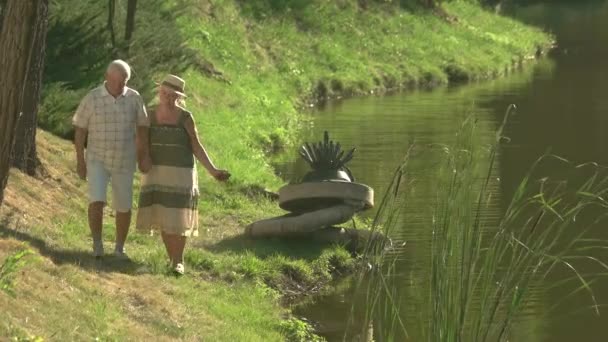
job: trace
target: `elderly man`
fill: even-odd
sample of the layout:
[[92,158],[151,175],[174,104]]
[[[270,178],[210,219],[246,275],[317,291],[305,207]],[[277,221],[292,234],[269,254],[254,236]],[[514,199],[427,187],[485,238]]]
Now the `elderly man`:
[[[102,221],[108,183],[112,184],[113,207],[116,212],[116,242],[114,255],[121,258],[126,258],[124,247],[130,225],[133,189],[133,179],[137,161],[142,172],[146,172],[151,165],[148,149],[148,132],[149,122],[142,98],[138,92],[126,86],[131,74],[129,65],[120,59],[110,63],[106,71],[104,83],[87,94],[80,104],[73,118],[75,129],[75,142],[78,174],[81,179],[88,180],[88,193],[89,199],[88,220],[93,240],[93,255],[98,258],[104,255],[104,249],[102,239]],[[87,142],[85,158],[85,140]]]

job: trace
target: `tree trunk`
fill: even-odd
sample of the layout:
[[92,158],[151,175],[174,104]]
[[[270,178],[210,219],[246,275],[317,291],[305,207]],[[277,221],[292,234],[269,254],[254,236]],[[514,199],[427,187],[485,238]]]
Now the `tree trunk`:
[[437,7],[437,0],[423,0],[423,4],[428,8],[433,9]]
[[23,108],[22,106],[23,113],[19,119],[17,125],[14,144],[11,157],[11,165],[17,168],[31,176],[33,176],[39,163],[36,150],[36,137],[37,115],[41,93],[43,72],[44,67],[46,43],[46,36],[48,24],[48,7],[41,1],[37,19],[33,50],[26,81]]
[[2,25],[4,10],[6,6],[6,1],[8,0],[0,0],[0,31],[2,27]]
[[127,43],[127,48],[129,47],[130,43],[135,27],[135,17],[137,4],[137,0],[128,0],[127,12],[126,23],[125,36],[125,40]]
[[115,9],[116,1],[114,0],[109,0],[108,7],[108,15],[107,26],[110,33],[111,40],[113,52],[111,53],[115,54],[116,48],[116,42],[114,28],[113,24],[115,15]]
[[34,43],[36,35],[38,16],[42,9],[48,8],[48,0],[8,0],[3,9],[3,20],[0,32],[0,77],[2,83],[0,90],[0,206],[4,198],[4,190],[8,181],[10,156],[14,138],[17,121],[22,111],[23,102],[30,62],[34,57]]

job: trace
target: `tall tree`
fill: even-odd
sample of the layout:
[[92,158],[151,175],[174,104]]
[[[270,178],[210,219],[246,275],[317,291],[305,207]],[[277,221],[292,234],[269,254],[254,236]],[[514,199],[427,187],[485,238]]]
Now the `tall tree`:
[[0,30],[2,26],[3,16],[3,10],[6,6],[6,0],[0,0]]
[[46,44],[46,37],[48,25],[48,7],[41,1],[36,24],[34,42],[32,56],[27,74],[27,78],[25,84],[25,92],[23,100],[22,114],[18,120],[15,136],[15,139],[11,157],[11,165],[25,172],[29,175],[33,176],[39,163],[36,150],[36,134],[37,116],[41,92],[43,71],[44,67]]
[[439,0],[422,0],[423,5],[427,7],[428,8],[436,8],[438,5]]
[[115,15],[116,1],[114,0],[109,0],[108,5],[108,13],[107,26],[110,33],[111,41],[112,45],[113,53],[113,55],[116,48],[116,43],[114,27],[114,19]]
[[4,198],[4,190],[8,180],[10,156],[18,118],[21,114],[30,62],[38,52],[34,50],[34,42],[37,34],[39,15],[48,9],[48,0],[7,0],[4,4],[2,11],[3,20],[0,30],[0,77],[1,83],[0,88],[0,206]]
[[125,41],[127,42],[127,46],[129,45],[133,34],[133,32],[135,29],[135,17],[137,5],[137,0],[128,0],[127,11],[126,23],[125,34]]

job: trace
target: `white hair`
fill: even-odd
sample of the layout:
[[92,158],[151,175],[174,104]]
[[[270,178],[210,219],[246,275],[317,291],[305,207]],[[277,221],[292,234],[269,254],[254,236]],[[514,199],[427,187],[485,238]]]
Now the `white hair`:
[[126,80],[129,80],[131,75],[131,68],[125,61],[118,59],[113,61],[108,65],[106,72],[108,73],[112,71],[113,70],[117,70],[123,73],[124,76],[126,76]]

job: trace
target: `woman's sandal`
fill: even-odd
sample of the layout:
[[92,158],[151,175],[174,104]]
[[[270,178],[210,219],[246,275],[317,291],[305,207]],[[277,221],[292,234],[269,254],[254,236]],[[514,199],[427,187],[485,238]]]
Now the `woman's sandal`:
[[182,263],[178,263],[174,268],[174,273],[177,275],[184,275],[185,271],[184,265]]

